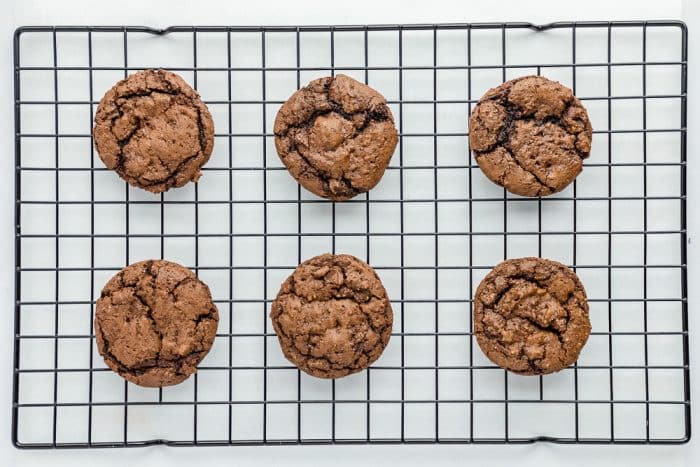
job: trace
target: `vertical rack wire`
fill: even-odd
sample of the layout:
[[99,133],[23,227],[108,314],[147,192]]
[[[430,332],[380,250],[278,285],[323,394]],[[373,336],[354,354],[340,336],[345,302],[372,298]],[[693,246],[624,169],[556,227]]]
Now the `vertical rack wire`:
[[[130,251],[129,221],[130,217],[129,208],[129,186],[125,184],[125,260],[125,264],[129,264],[130,260],[129,249]],[[124,381],[124,410],[123,415],[124,419],[123,426],[123,441],[122,443],[125,447],[128,443],[128,410],[129,406],[128,399],[128,395],[129,389],[127,381]],[[125,79],[129,75],[128,66],[128,27],[122,28],[123,34],[123,75]]]
[[[263,103],[262,112],[262,126],[263,140],[262,144],[263,156],[263,201],[267,200],[267,157],[266,115],[266,108],[265,104],[267,83],[266,78],[266,30],[261,30],[261,56],[262,78],[262,99]],[[267,282],[268,278],[267,261],[268,249],[267,234],[263,238],[263,291],[262,295],[265,306],[265,310],[267,310]],[[263,362],[266,367],[268,364],[268,354],[267,333],[268,329],[266,312],[262,314],[264,334],[264,343]],[[263,403],[263,442],[267,442],[267,420],[268,412],[266,403]],[[267,403],[268,397],[268,372],[266,368],[263,371],[263,400]],[[266,234],[268,230],[268,217],[267,203],[263,203],[263,230]]]
[[[508,191],[504,188],[502,189],[503,197],[503,260],[508,259],[508,237],[506,233],[508,228]],[[508,385],[508,372],[503,369],[504,391],[504,438],[507,443],[509,439],[509,409],[508,400],[509,396]],[[501,31],[501,55],[502,75],[502,81],[507,82],[506,65],[507,61],[506,42],[506,26],[502,24]]]
[[[227,109],[228,125],[228,134],[227,138],[228,142],[228,188],[229,200],[233,200],[233,152],[232,148],[233,140],[232,136],[233,131],[232,120],[232,76],[231,67],[232,65],[231,30],[226,31],[227,71],[227,96],[229,101],[226,105]],[[230,235],[228,241],[229,251],[228,292],[228,309],[229,313],[228,342],[228,361],[229,367],[233,367],[233,291],[232,286],[233,280],[234,248],[233,235]],[[233,408],[230,403],[227,408],[228,410],[228,442],[232,444],[233,438]],[[228,401],[233,400],[233,389],[232,370],[227,371],[228,385]],[[230,234],[234,233],[233,227],[234,223],[233,216],[233,201],[228,206],[229,221],[228,225]]]
[[[572,268],[576,273],[577,257],[577,205],[576,201],[577,187],[577,183],[574,179],[573,187],[572,218],[573,239],[572,250]],[[579,430],[580,422],[579,418],[578,387],[578,362],[574,363],[574,398],[576,402],[574,405],[574,414],[575,418],[574,422],[575,440],[579,441]],[[576,96],[576,77],[577,73],[576,62],[576,23],[571,27],[572,65],[572,91]]]
[[[648,298],[647,286],[648,276],[646,268],[643,273],[643,288],[644,292],[643,313],[644,350],[645,414],[645,430],[646,440],[649,441],[650,435],[650,406],[648,402],[650,397],[649,386],[648,353],[648,303],[646,299]],[[645,132],[642,136],[643,176],[643,194],[644,198],[643,203],[643,229],[644,231],[642,256],[643,254],[643,264],[647,265],[648,261],[647,247],[648,249],[648,238],[647,234],[648,226],[647,192],[648,188],[647,179],[647,135]],[[647,28],[645,23],[642,30],[642,62],[646,62],[647,50],[646,39],[647,41]],[[642,66],[642,94],[646,96],[647,92],[647,67],[645,63]],[[642,116],[643,128],[647,128],[647,101],[646,97],[642,99]]]
[[[297,263],[301,265],[302,261],[302,202],[301,204],[302,194],[301,187],[300,184],[297,188],[297,196],[298,200],[297,205],[297,225],[298,229],[297,250]],[[301,62],[300,50],[301,52],[300,41],[300,32],[298,27],[295,32],[296,56],[296,86],[298,90],[302,86],[300,74]],[[296,372],[297,380],[297,391],[298,397],[297,410],[299,415],[297,419],[297,440],[300,441],[301,437],[301,372],[298,368]],[[332,440],[336,437],[334,431],[335,426],[333,424]]]
[[[368,191],[365,196],[366,203],[365,208],[365,220],[366,242],[366,260],[368,264],[371,264],[371,258],[370,254],[371,250],[370,221],[370,194]],[[369,401],[371,397],[370,395],[371,385],[370,387],[371,368],[368,368],[366,372],[366,399],[367,399],[365,416],[366,420],[366,435],[365,439],[368,443],[370,439],[370,405]],[[368,28],[364,27],[362,32],[363,34],[363,53],[364,67],[363,74],[365,84],[369,85],[369,70],[368,72],[369,58],[368,37],[369,33]]]
[[433,50],[433,71],[432,75],[433,85],[432,93],[433,105],[433,189],[435,200],[433,204],[434,214],[434,220],[433,218],[435,233],[434,238],[434,264],[435,268],[434,273],[434,330],[435,334],[434,341],[434,362],[435,368],[434,373],[435,421],[435,427],[434,432],[435,440],[439,439],[439,346],[439,333],[438,320],[439,297],[439,242],[439,238],[437,232],[439,231],[438,214],[439,209],[438,200],[438,136],[437,113],[438,115],[437,92],[437,56],[438,46],[437,27],[435,27],[432,34]]
[[[91,199],[90,208],[90,230],[91,234],[90,245],[90,301],[94,302],[95,276],[95,240],[94,236],[95,232],[95,207],[94,203],[95,199],[94,154],[94,146],[90,144],[90,195]],[[89,124],[92,125],[92,116],[94,112],[93,99],[94,88],[93,77],[92,31],[88,31],[88,64],[89,70],[88,74],[89,78],[90,119]],[[93,387],[94,372],[90,371],[88,375],[88,425],[87,444],[92,445]],[[93,332],[91,331],[91,337],[88,342],[89,344],[89,363],[91,370],[94,366],[94,352],[92,344]],[[92,323],[94,319],[94,310],[91,305],[90,322]]]
[[[612,160],[612,99],[607,100],[607,128],[608,132],[607,137],[607,186],[608,190],[607,211],[607,221],[608,229],[607,238],[608,242],[607,255],[607,264],[610,265],[612,261]],[[610,411],[610,430],[611,440],[614,441],[615,437],[614,412],[615,407],[612,402],[614,398],[613,346],[612,334],[608,334],[608,341],[609,386]],[[612,96],[612,68],[610,65],[612,58],[612,25],[608,25],[607,32],[607,95]],[[607,303],[608,332],[612,332],[612,300]],[[607,273],[607,288],[608,296],[612,298],[612,268],[608,268]]]
[[[404,268],[405,262],[405,250],[404,235],[400,235],[400,273],[401,291],[400,296],[401,302],[400,306],[401,324],[401,413],[400,419],[401,435],[401,441],[404,443],[405,439],[405,272]],[[398,86],[399,108],[399,126],[398,124],[399,135],[403,135],[404,122],[403,91],[403,28],[399,26],[398,33]],[[399,186],[400,200],[404,200],[404,146],[403,138],[400,137],[398,145],[399,147]],[[405,227],[404,216],[404,204],[400,203],[400,222],[401,232],[404,232]],[[368,420],[368,430],[369,428],[369,418]]]
[[[473,400],[474,394],[474,373],[473,352],[474,348],[473,325],[473,320],[469,319],[469,326],[469,400],[469,441],[474,443],[474,404]],[[471,115],[472,107],[472,27],[467,28],[467,77],[468,83],[467,92],[469,111]],[[472,182],[473,168],[468,168],[468,219],[467,232],[473,232],[473,204],[472,199],[473,189]],[[474,292],[473,287],[474,278],[473,273],[473,268],[469,268],[469,297],[473,297]],[[468,235],[468,259],[470,262],[473,255],[473,235]],[[471,154],[470,142],[467,138],[467,150]]]
[[[199,277],[199,244],[200,240],[199,235],[199,185],[195,183],[194,190],[194,229],[195,233],[194,244],[194,272]],[[194,443],[197,443],[198,437],[197,425],[198,403],[198,375],[196,372],[193,376],[194,381],[193,386],[193,437]],[[193,53],[193,86],[196,92],[198,88],[197,61],[197,27],[192,31]],[[159,388],[159,395],[162,399],[162,388]]]
[[[58,135],[60,132],[59,128],[58,89],[58,52],[56,30],[54,29],[52,33],[54,93],[55,104],[54,105],[54,130],[57,134],[54,138],[54,160],[56,169],[54,178],[55,196],[55,230],[56,236],[54,244],[55,246],[55,262],[54,295],[55,299],[54,310],[54,330],[53,349],[54,369],[58,369],[58,354],[59,348],[58,343],[59,321],[59,280],[60,274],[58,270],[60,263],[59,256],[60,246],[59,203],[59,192],[60,188],[59,181],[59,154],[60,148]],[[57,419],[58,373],[54,370],[53,379],[53,400],[54,404],[53,408],[52,427],[52,444],[56,446]]]
[[[331,440],[335,439],[336,407],[336,383],[334,378],[331,382],[331,436]],[[334,200],[331,204],[331,253],[336,255],[336,203]],[[334,27],[331,27],[329,33],[330,59],[330,73],[332,77],[335,77],[335,31]]]

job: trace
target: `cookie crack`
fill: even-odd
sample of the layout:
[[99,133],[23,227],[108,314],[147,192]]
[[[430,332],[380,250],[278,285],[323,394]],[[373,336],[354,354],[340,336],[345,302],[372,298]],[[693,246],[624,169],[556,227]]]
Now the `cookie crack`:
[[171,360],[162,358],[155,364],[128,366],[122,362],[110,351],[106,340],[103,335],[105,346],[102,350],[103,354],[103,358],[109,358],[115,365],[119,374],[137,375],[138,376],[145,374],[150,371],[157,368],[172,369],[178,375],[186,375],[186,372],[182,372],[182,365],[187,359],[196,358],[203,354],[206,354],[207,350],[201,350],[193,351],[184,356]]
[[170,175],[163,178],[157,179],[144,180],[142,177],[138,177],[139,185],[143,187],[148,187],[157,185],[162,184],[166,184],[166,186],[171,187],[174,185],[174,180],[179,174],[184,166],[199,156],[199,152],[198,152],[184,159],[171,171]]
[[[279,132],[275,132],[275,136],[282,137],[287,136],[288,132],[293,129],[307,128],[312,126],[314,122],[319,116],[334,112],[340,115],[345,119],[352,122],[355,115],[364,114],[365,118],[362,126],[357,129],[357,131],[363,130],[368,126],[370,122],[378,122],[390,120],[390,113],[386,103],[381,103],[377,106],[351,113],[344,111],[341,104],[331,99],[330,94],[330,87],[336,78],[332,78],[325,83],[323,93],[326,97],[326,102],[329,108],[325,109],[317,109],[303,122],[293,125],[288,125],[284,131]],[[308,89],[308,85],[306,87],[302,89]]]
[[138,300],[145,309],[145,315],[151,323],[151,327],[158,337],[161,344],[162,344],[163,337],[162,333],[159,328],[156,320],[152,313],[153,311],[151,307],[144,298],[139,294],[143,292],[139,289],[135,289],[133,294],[134,298]]
[[[565,313],[565,331],[560,331],[551,325],[543,326],[528,316],[524,316],[516,314],[505,316],[499,313],[506,321],[516,318],[522,319],[527,321],[537,328],[542,331],[551,332],[557,335],[561,343],[564,344],[560,337],[567,331],[570,320],[570,315],[568,310],[564,306],[570,299],[573,295],[572,291],[567,296],[566,300],[561,301],[553,297],[561,306]],[[541,288],[547,289],[546,285],[539,281],[537,281],[523,275],[514,275],[511,280],[508,286],[499,293],[493,303],[489,308],[495,311],[495,307],[499,304],[504,296],[517,284],[513,279],[518,279],[535,285]]]
[[[553,334],[556,336],[563,348],[564,343],[563,336],[568,330],[569,316],[567,311],[565,321],[565,331],[560,331],[555,327],[551,324],[543,326],[536,321],[531,318],[526,316],[516,315],[514,317],[524,320],[528,322],[536,328],[541,331]],[[507,320],[514,319],[512,318],[507,318]]]
[[[118,114],[110,119],[110,129],[121,149],[128,144],[132,137],[138,130],[142,128],[141,119],[137,118],[137,124],[134,130],[132,130],[125,138],[119,138],[113,131],[115,121],[124,115],[123,107],[128,100],[139,97],[150,97],[154,94],[164,94],[174,96],[179,96],[183,94],[177,92],[160,90],[151,90],[149,91],[132,93],[118,96],[114,98],[114,105]],[[165,109],[168,110],[172,105]],[[121,103],[118,101],[123,100]]]
[[206,150],[206,133],[204,127],[201,108],[197,104],[196,108],[197,112],[197,119],[198,133],[200,148],[200,152],[204,153]]
[[[537,174],[533,171],[531,171],[524,167],[514,154],[508,146],[502,145],[503,149],[508,153],[513,162],[525,172],[531,174],[537,181],[541,186],[547,189],[551,192],[556,192],[557,190],[555,187],[551,186]],[[540,195],[545,194],[540,188]],[[503,180],[501,180],[501,185],[503,185]]]
[[101,347],[101,351],[103,358],[107,358],[111,360],[120,371],[124,373],[128,373],[129,367],[116,357],[111,351],[111,344],[104,334],[100,330],[100,334],[103,342],[103,346]]
[[[514,313],[507,316],[496,311],[497,306],[501,300],[516,284],[513,280],[508,286],[501,291],[496,297],[492,305],[488,307],[491,311],[498,314],[507,322],[515,320],[522,320],[527,322],[539,331],[545,333],[554,335],[558,341],[563,352],[568,353],[565,343],[564,336],[568,331],[571,318],[569,311],[564,306],[573,297],[573,292],[569,292],[565,301],[556,300],[561,306],[565,313],[564,320],[564,330],[561,331],[552,324],[543,326],[530,316],[517,314]],[[525,352],[525,346],[521,345],[518,351],[518,356],[524,359],[532,371],[539,372],[540,370],[538,363],[547,359],[547,347],[543,345],[543,357],[534,359],[528,357]],[[522,280],[532,284],[536,284],[539,288],[543,286],[542,282],[520,274],[516,274],[511,278]],[[503,341],[500,335],[490,337],[492,338],[503,348],[497,350],[504,355],[508,355],[505,349],[508,346]],[[557,355],[557,359],[561,361],[561,357]]]
[[[189,276],[184,278],[175,284],[169,292],[174,302],[176,302],[177,298],[176,294],[178,289],[186,284],[198,282],[198,278]],[[213,320],[216,309],[213,307],[207,309],[206,313],[200,313],[195,317],[191,320],[195,323],[195,326],[197,326],[202,322],[206,320]]]
[[[276,323],[275,324],[275,330],[280,337],[287,342],[287,346],[283,346],[282,349],[285,354],[289,354],[294,363],[298,365],[302,365],[302,361],[297,357],[296,353],[303,357],[311,358],[327,362],[331,370],[347,370],[352,368],[349,366],[342,366],[335,362],[331,361],[327,355],[323,354],[319,356],[311,356],[311,344],[307,342],[307,346],[310,349],[306,351],[298,349],[294,344],[294,338],[285,332],[284,328]],[[332,371],[316,370],[325,374],[330,374]],[[320,334],[309,334],[310,337],[316,336],[320,336]],[[283,310],[281,314],[286,314]]]
[[[356,188],[351,180],[343,172],[339,178],[332,177],[324,171],[315,166],[309,159],[300,149],[295,140],[293,133],[290,139],[291,147],[292,151],[296,153],[303,162],[302,173],[310,175],[322,181],[323,187],[325,193],[331,193],[330,184],[330,180],[338,180],[346,187],[349,192],[350,196],[356,196],[360,191]],[[357,135],[356,135],[346,140],[341,144],[344,146],[350,143]],[[294,128],[294,131],[299,130],[299,128]]]
[[[206,351],[202,350],[193,350],[187,354],[175,356],[174,358],[165,358],[161,356],[162,345],[164,338],[163,334],[159,327],[156,319],[153,315],[153,309],[142,295],[145,291],[143,286],[138,283],[133,286],[133,292],[131,295],[144,307],[144,315],[150,322],[151,328],[158,338],[158,343],[159,347],[156,351],[155,363],[151,364],[140,364],[129,366],[120,361],[109,349],[110,345],[102,332],[101,334],[105,345],[105,350],[112,360],[120,366],[124,372],[132,374],[143,374],[149,370],[156,368],[169,368],[174,369],[176,374],[182,374],[181,369],[183,362],[192,357],[197,356]],[[145,275],[152,281],[157,280],[159,272],[154,270],[154,261],[148,261],[145,266]],[[184,284],[196,280],[192,277],[186,277],[177,283],[172,289],[168,291],[175,303],[176,300],[174,293],[177,288]],[[214,309],[210,308],[205,314],[199,315],[193,320],[197,324],[204,319],[213,319]],[[123,272],[118,275],[122,287],[126,287],[123,278]],[[152,289],[154,284],[150,281],[149,285]]]
[[[565,107],[559,116],[548,116],[543,119],[539,119],[534,115],[523,115],[522,110],[516,105],[510,102],[509,98],[512,88],[509,88],[494,96],[489,97],[484,101],[495,101],[505,109],[506,113],[504,124],[499,131],[496,142],[484,150],[474,152],[490,152],[499,146],[503,146],[509,139],[510,133],[516,121],[534,121],[541,124],[548,123],[552,123],[558,126],[568,134],[575,136],[586,130],[576,132],[572,132],[567,129],[563,120],[563,116],[567,114],[570,109],[576,102],[575,95],[567,102]],[[583,159],[589,157],[573,145],[577,155]],[[482,124],[483,120],[479,119]],[[576,120],[582,121],[580,118]]]
[[155,363],[149,364],[139,364],[131,366],[124,363],[111,351],[112,344],[100,329],[100,334],[104,344],[101,348],[103,357],[107,358],[113,362],[117,368],[120,374],[142,375],[151,370],[157,368],[167,368],[174,369],[177,374],[182,374],[180,371],[182,362],[186,359],[200,354],[205,351],[195,351],[191,352],[186,355],[172,359],[165,359],[157,355]]
[[[308,158],[302,151],[300,151],[298,146],[292,135],[291,144],[293,151],[297,153],[304,163],[303,173],[309,173],[312,175],[317,177],[323,181],[325,190],[328,191],[330,190],[330,182],[333,178],[325,172],[317,168]],[[345,177],[343,174],[343,180]]]
[[[133,296],[140,302],[145,309],[145,315],[150,322],[152,330],[158,336],[158,348],[156,351],[156,362],[160,361],[160,353],[162,349],[163,335],[153,314],[152,308],[140,294],[142,291],[142,287],[138,287],[138,283],[134,290]],[[148,261],[145,268],[150,280],[151,293],[155,285],[153,282],[157,279],[157,275],[153,271],[153,261]]]
[[195,319],[193,319],[195,326],[197,326],[206,320],[213,320],[215,316],[213,316],[215,311],[214,308],[209,308],[206,313],[202,313],[197,315]]
[[[381,328],[375,328],[371,315],[363,309],[362,304],[366,304],[371,302],[373,298],[377,300],[389,300],[385,297],[377,297],[367,288],[360,288],[354,289],[347,284],[346,270],[340,267],[343,277],[343,281],[341,285],[346,287],[350,290],[354,292],[353,299],[357,304],[360,311],[365,317],[368,327],[376,334],[381,337],[388,326],[388,325]],[[365,301],[360,301],[357,297],[358,292],[368,297]],[[345,299],[348,297],[340,296],[336,296],[336,299]],[[340,292],[340,285],[336,289],[336,294]],[[379,280],[379,278],[375,275],[376,280]],[[386,310],[386,305],[384,309]]]
[[536,321],[531,318],[526,316],[516,315],[509,317],[503,317],[507,321],[511,321],[517,318],[521,320],[526,321],[539,330],[545,332],[549,333],[554,334],[562,345],[564,345],[563,335],[568,331],[568,325],[570,320],[568,312],[565,319],[566,320],[565,329],[564,331],[560,331],[552,325],[543,326]]

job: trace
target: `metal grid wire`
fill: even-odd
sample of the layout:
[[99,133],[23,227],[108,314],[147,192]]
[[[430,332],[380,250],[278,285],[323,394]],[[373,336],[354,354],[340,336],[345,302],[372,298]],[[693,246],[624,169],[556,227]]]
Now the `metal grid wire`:
[[[680,21],[557,23],[540,27],[528,23],[293,27],[23,27],[15,35],[16,283],[14,382],[12,429],[14,445],[33,448],[308,443],[515,443],[542,440],[564,443],[679,443],[690,437],[686,261],[686,28]],[[106,280],[129,262],[161,256],[192,268],[210,286],[221,317],[216,343],[194,377],[178,386],[156,390],[129,385],[106,368],[94,347],[93,304]],[[283,279],[304,259],[327,251],[352,253],[374,265],[387,288],[395,311],[394,333],[382,358],[367,371],[335,381],[317,380],[299,372],[283,358],[267,317],[269,304]],[[271,124],[282,101],[310,79],[342,71],[386,94],[402,138],[383,180],[372,192],[342,204],[325,201],[304,192],[288,175],[275,154]],[[524,74],[542,74],[571,86],[588,108],[594,128],[593,152],[578,180],[562,193],[538,200],[513,196],[486,180],[469,155],[465,121],[484,90]],[[215,116],[216,148],[200,182],[156,196],[129,187],[101,165],[89,135],[98,99],[117,79],[147,67],[163,67],[179,73],[197,88]],[[551,257],[572,266],[583,280],[590,300],[593,332],[576,365],[546,377],[519,377],[497,368],[482,355],[472,335],[471,300],[477,283],[501,259],[529,255]]]

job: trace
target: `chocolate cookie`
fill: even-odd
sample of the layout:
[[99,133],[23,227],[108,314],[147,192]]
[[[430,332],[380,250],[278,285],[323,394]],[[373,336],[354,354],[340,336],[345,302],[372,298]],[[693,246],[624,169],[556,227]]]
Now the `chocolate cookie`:
[[575,362],[590,333],[591,328],[585,291],[575,272],[560,263],[542,258],[528,257],[504,261],[495,267],[481,282],[474,297],[474,334],[480,347],[489,359],[502,368],[524,375],[539,375],[559,371]]
[[196,371],[196,367],[209,351],[214,341],[218,324],[218,311],[212,300],[208,287],[189,270],[179,264],[162,260],[150,260],[136,263],[126,267],[108,281],[97,302],[94,322],[97,347],[108,367],[130,382],[147,387],[158,387],[172,385],[182,382]]
[[324,254],[305,261],[286,280],[272,305],[270,316],[284,354],[287,359],[306,373],[321,378],[336,378],[361,371],[378,359],[390,339],[393,320],[391,305],[380,279],[369,265],[353,256]]
[[97,109],[93,134],[96,148],[102,160],[108,168],[117,172],[120,177],[132,185],[156,193],[164,192],[173,187],[180,187],[191,181],[197,181],[201,174],[200,169],[208,160],[213,150],[214,130],[212,118],[206,106],[195,91],[178,75],[162,70],[146,70],[131,75],[120,81],[105,94]]
[[490,179],[513,193],[527,197],[545,196],[561,191],[572,182],[582,170],[583,160],[588,157],[591,149],[592,129],[586,110],[570,90],[559,83],[539,76],[526,76],[509,81],[486,92],[474,108],[470,118],[470,144],[476,160],[484,174]]
[[337,201],[346,200],[371,189],[379,182],[392,156],[398,140],[398,135],[391,112],[384,97],[372,88],[347,76],[341,74],[334,77],[325,77],[311,81],[307,86],[297,91],[281,106],[274,123],[275,145],[280,158],[291,174],[303,187],[319,196]]

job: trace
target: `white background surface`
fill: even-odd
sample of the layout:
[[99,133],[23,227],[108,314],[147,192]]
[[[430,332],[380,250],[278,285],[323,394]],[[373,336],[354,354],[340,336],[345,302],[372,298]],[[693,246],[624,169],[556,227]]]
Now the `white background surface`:
[[[315,1],[286,2],[262,1],[238,6],[232,2],[145,2],[124,0],[120,2],[44,1],[19,1],[10,3],[10,13],[2,18],[0,41],[2,72],[0,76],[0,98],[6,118],[1,120],[0,159],[7,183],[0,185],[0,218],[11,219],[13,202],[12,73],[12,31],[19,25],[84,24],[123,24],[162,27],[175,24],[251,24],[345,24],[516,21],[547,22],[557,20],[682,19],[689,23],[690,51],[688,158],[689,201],[688,224],[690,241],[694,241],[697,223],[692,209],[699,190],[693,182],[700,174],[694,159],[700,142],[696,135],[699,128],[697,107],[700,103],[694,85],[698,67],[700,43],[695,32],[700,26],[700,3],[676,0],[660,2],[620,1],[588,1],[580,6],[554,1],[527,2],[509,1],[470,4],[466,2],[370,1],[358,0],[346,3]],[[12,221],[0,226],[0,257],[5,258],[6,267],[0,268],[0,299],[7,318],[0,325],[0,370],[0,410],[5,421],[0,426],[0,457],[5,465],[80,465],[107,464],[190,465],[194,463],[257,465],[334,463],[339,465],[384,464],[422,465],[426,463],[497,465],[516,462],[520,465],[587,465],[595,461],[605,465],[697,465],[700,460],[700,443],[695,439],[683,446],[559,446],[540,443],[528,446],[333,446],[222,448],[164,448],[75,451],[18,451],[10,444],[11,371],[12,346],[13,234]],[[698,323],[694,316],[696,267],[699,252],[692,242],[689,246],[689,284],[691,347],[691,385],[694,399],[699,382],[692,371],[699,346],[693,335]]]

